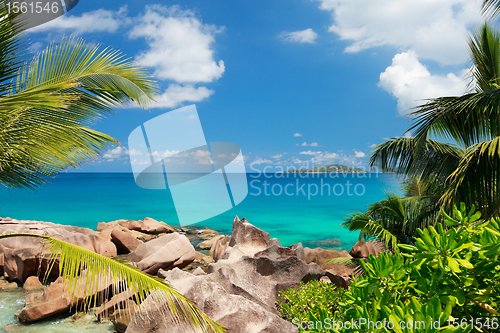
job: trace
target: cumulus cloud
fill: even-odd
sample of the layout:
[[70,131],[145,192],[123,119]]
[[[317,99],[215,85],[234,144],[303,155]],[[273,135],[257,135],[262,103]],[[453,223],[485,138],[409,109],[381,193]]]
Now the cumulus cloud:
[[294,133],[293,136],[296,137],[302,137],[302,134],[300,133]]
[[149,107],[154,108],[173,108],[177,106],[181,103],[186,101],[193,102],[198,102],[203,100],[207,98],[215,92],[203,86],[195,88],[193,85],[189,84],[185,85],[171,84],[163,93],[156,97],[156,102]]
[[215,41],[214,36],[223,30],[215,26],[204,24],[190,11],[183,11],[176,7],[168,7],[157,5],[147,6],[146,13],[139,19],[139,23],[131,31],[129,35],[132,39],[142,37],[146,39],[149,49],[143,51],[135,58],[139,65],[153,68],[157,77],[164,80],[172,80],[180,83],[211,82],[221,77],[225,70],[224,63],[221,59],[218,63],[214,60],[214,53],[212,46]]
[[363,152],[355,151],[355,157],[357,158],[361,158],[365,157],[365,153]]
[[310,28],[304,30],[292,32],[284,32],[281,36],[284,40],[292,42],[305,43],[314,43],[317,37],[317,33],[315,32]]
[[[30,32],[68,32],[79,35],[84,33],[101,32],[115,33],[119,31],[131,39],[142,39],[146,40],[147,48],[136,54],[136,63],[142,66],[151,68],[158,80],[168,83],[168,88],[157,97],[157,102],[150,107],[157,108],[174,108],[185,102],[199,102],[211,96],[214,91],[198,84],[212,82],[220,78],[225,71],[224,62],[220,59],[217,63],[214,57],[215,37],[223,28],[203,23],[192,11],[182,10],[177,6],[170,7],[158,5],[145,6],[145,13],[135,16],[128,16],[127,7],[123,6],[117,11],[113,11],[101,9],[84,13],[80,16],[66,15],[30,30]],[[136,103],[131,103],[127,107],[135,107]]]
[[461,64],[467,60],[467,29],[478,24],[484,20],[480,14],[481,1],[458,0],[424,1],[400,0],[360,0],[356,1],[340,0],[319,0],[320,8],[331,12],[334,23],[330,26],[329,30],[338,35],[342,40],[351,41],[350,45],[346,47],[345,52],[355,52],[374,47],[385,45],[389,45],[408,50],[413,50],[422,58],[431,59],[443,64]]
[[127,15],[127,6],[122,6],[119,10],[115,11],[100,9],[84,13],[78,16],[66,14],[46,23],[30,29],[27,31],[36,33],[56,30],[60,32],[63,31],[71,31],[72,34],[80,35],[84,33],[105,32],[113,33],[117,31],[120,27],[129,22]]
[[278,154],[271,157],[275,159],[279,159],[284,155],[282,154]]
[[441,96],[448,96],[461,95],[465,93],[467,88],[467,82],[462,79],[465,75],[465,71],[459,76],[452,73],[447,74],[446,76],[432,75],[426,67],[420,63],[414,51],[409,51],[396,54],[392,60],[392,65],[386,68],[384,72],[380,74],[379,86],[394,96],[397,100],[397,109],[403,116],[410,108],[424,103],[423,99],[433,98]]
[[128,154],[128,150],[126,147],[122,146],[119,146],[112,149],[108,150],[104,153],[103,158],[112,159],[120,158],[121,157]]

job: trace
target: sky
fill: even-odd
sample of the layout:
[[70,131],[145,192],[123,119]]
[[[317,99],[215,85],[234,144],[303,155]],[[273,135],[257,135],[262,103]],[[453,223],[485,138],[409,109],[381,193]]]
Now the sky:
[[93,162],[69,171],[86,172],[131,172],[127,138],[133,130],[148,120],[180,107],[195,104],[207,142],[231,142],[239,145],[244,156],[247,172],[269,171],[337,163],[365,168],[372,147],[388,138],[403,136],[409,125],[408,110],[425,102],[426,98],[461,95],[466,92],[468,60],[467,39],[471,31],[485,20],[480,14],[480,0],[254,0],[114,1],[80,0],[77,6],[67,14],[29,31],[33,52],[40,52],[51,42],[70,36],[80,37],[89,42],[120,50],[150,72],[159,83],[160,91],[155,103],[146,109],[130,106],[119,109],[112,115],[94,124],[93,128],[111,135],[120,142],[119,146],[111,147]]

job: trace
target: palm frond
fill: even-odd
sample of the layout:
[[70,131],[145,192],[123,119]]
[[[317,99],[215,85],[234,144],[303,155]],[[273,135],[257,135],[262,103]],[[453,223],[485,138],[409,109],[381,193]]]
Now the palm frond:
[[341,258],[333,258],[327,261],[326,264],[332,263],[333,264],[339,264],[355,270],[351,273],[355,275],[353,276],[356,278],[360,275],[365,276],[365,273],[360,263],[362,261],[367,261],[367,259],[366,258],[362,259],[357,258],[339,257]]
[[498,16],[500,13],[500,0],[483,0],[482,7],[482,13],[492,17]]
[[19,70],[16,79],[12,84],[8,94],[0,96],[0,183],[11,188],[34,188],[46,181],[45,177],[53,175],[69,166],[76,167],[96,158],[103,149],[117,143],[112,137],[88,128],[92,123],[106,114],[112,112],[113,107],[132,101],[144,106],[152,99],[156,90],[155,84],[143,69],[135,66],[124,58],[119,52],[86,43],[82,40],[66,39],[56,45],[52,44],[29,64]]
[[1,0],[0,3],[0,65],[0,95],[9,91],[10,83],[17,75],[19,71],[29,59],[29,43],[26,35],[22,33],[22,23],[17,20],[20,14],[9,11],[6,4],[8,0]]
[[465,155],[457,168],[450,176],[450,186],[443,196],[442,201],[450,203],[464,202],[468,205],[474,205],[480,208],[485,217],[499,216],[500,212],[500,136],[488,141],[479,143],[469,147]]
[[399,175],[410,176],[418,175],[422,181],[432,181],[443,182],[456,167],[460,159],[463,155],[463,150],[451,144],[439,142],[431,139],[426,139],[423,143],[416,138],[408,138],[401,137],[397,138],[392,138],[374,148],[368,162],[371,167],[379,165],[383,171],[395,172]]
[[[25,236],[41,238],[43,243],[49,251],[52,260],[59,258],[59,273],[65,280],[71,298],[82,293],[86,296],[87,301],[81,305],[88,310],[92,305],[89,299],[96,299],[99,285],[111,283],[119,290],[132,290],[136,298],[141,304],[150,294],[154,297],[162,313],[177,320],[176,324],[186,328],[196,328],[208,333],[217,333],[225,331],[223,327],[204,314],[194,303],[175,290],[161,279],[149,275],[121,261],[105,257],[96,253],[46,235],[28,234],[19,233],[13,234],[0,235],[0,239],[4,238]],[[80,283],[80,273],[85,270],[85,284]],[[142,310],[139,304],[139,311]]]
[[476,143],[489,140],[500,135],[500,33],[488,24],[484,22],[472,35],[468,43],[471,55],[471,64],[470,72],[475,84],[475,91],[462,96],[444,97],[430,99],[427,103],[416,108],[410,115],[415,118],[410,129],[414,136],[423,139],[431,135],[444,140],[454,140],[463,147],[468,147]]
[[409,197],[401,198],[392,193],[386,193],[387,198],[370,205],[365,213],[359,213],[348,216],[341,225],[352,231],[360,231],[360,237],[366,240],[377,240],[384,243],[388,249],[395,249],[399,243],[405,244],[409,244],[413,243],[413,238],[417,233],[417,229],[436,225],[439,221],[439,213],[442,207],[439,201],[440,196],[431,196]]
[[484,22],[480,27],[473,31],[471,37],[468,42],[471,56],[472,65],[470,69],[471,75],[476,86],[476,91],[479,92],[499,88],[500,72],[500,35],[498,31],[490,27],[488,23]]

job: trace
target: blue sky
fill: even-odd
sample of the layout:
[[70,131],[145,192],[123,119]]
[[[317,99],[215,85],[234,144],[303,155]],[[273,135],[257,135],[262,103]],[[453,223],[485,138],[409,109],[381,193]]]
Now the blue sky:
[[112,148],[93,163],[81,167],[78,172],[131,172],[126,138],[135,128],[151,118],[180,107],[195,104],[208,142],[226,141],[238,144],[246,158],[247,172],[269,166],[275,169],[337,163],[365,167],[371,147],[387,138],[403,135],[408,125],[404,116],[409,108],[420,104],[422,99],[447,95],[460,95],[466,91],[467,38],[469,30],[484,21],[479,12],[480,1],[462,0],[421,1],[399,0],[338,0],[168,1],[105,1],[82,0],[69,14],[30,30],[33,51],[40,51],[50,42],[72,35],[118,49],[150,70],[159,82],[161,90],[158,103],[148,110],[133,108],[120,109],[113,115],[95,124],[94,128],[109,134],[121,142],[120,146]]

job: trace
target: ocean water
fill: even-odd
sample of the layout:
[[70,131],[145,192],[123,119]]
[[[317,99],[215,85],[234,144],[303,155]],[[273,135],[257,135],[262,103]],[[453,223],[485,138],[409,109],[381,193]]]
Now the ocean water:
[[[290,174],[248,174],[248,195],[239,205],[219,215],[198,223],[198,227],[206,227],[230,234],[235,214],[241,218],[246,217],[249,222],[270,233],[272,238],[278,238],[282,245],[286,246],[300,242],[305,246],[349,250],[358,238],[358,233],[348,231],[340,225],[348,214],[365,210],[368,204],[383,199],[385,190],[399,193],[400,180],[391,174],[316,174],[312,175]],[[46,221],[95,229],[98,222],[107,222],[119,219],[130,219],[137,220],[149,217],[177,226],[179,222],[172,198],[169,190],[149,190],[141,188],[136,185],[132,174],[122,173],[65,173],[58,176],[36,192],[0,190],[0,216],[13,218]],[[200,203],[193,201],[194,208]]]

